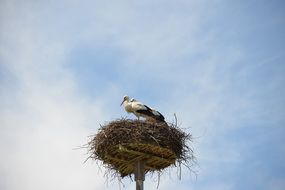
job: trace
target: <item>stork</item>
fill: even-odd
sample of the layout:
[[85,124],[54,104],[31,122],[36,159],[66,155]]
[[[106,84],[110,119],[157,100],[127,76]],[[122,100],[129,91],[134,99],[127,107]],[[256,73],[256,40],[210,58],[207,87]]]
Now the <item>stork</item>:
[[154,109],[143,104],[134,99],[129,100],[131,99],[127,96],[124,96],[123,100],[121,104],[122,105],[124,106],[125,110],[129,113],[133,113],[138,119],[138,121],[140,117],[144,117],[146,119],[150,119],[162,122],[165,122],[164,117],[162,114]]

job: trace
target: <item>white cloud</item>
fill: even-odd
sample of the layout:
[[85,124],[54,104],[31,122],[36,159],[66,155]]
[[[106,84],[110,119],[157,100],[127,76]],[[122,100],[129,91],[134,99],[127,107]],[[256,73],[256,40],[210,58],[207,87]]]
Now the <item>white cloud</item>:
[[[7,189],[77,189],[81,188],[88,189],[98,189],[103,186],[104,181],[101,174],[97,175],[97,168],[92,165],[83,163],[86,157],[86,150],[73,150],[87,142],[87,136],[95,132],[100,122],[104,121],[104,116],[100,107],[96,104],[88,100],[84,100],[82,96],[79,96],[66,86],[72,86],[73,82],[69,80],[65,81],[59,80],[57,84],[49,85],[38,79],[37,77],[33,78],[34,72],[27,72],[29,79],[18,78],[20,81],[20,90],[15,92],[18,94],[5,98],[5,107],[1,107],[1,154],[2,152],[1,163],[2,177],[1,184]],[[14,75],[21,75],[21,72],[15,72]],[[23,85],[22,80],[26,80]],[[10,90],[6,88],[1,90]],[[62,75],[66,75],[63,71]]]
[[[64,60],[70,48],[67,44],[50,40],[45,36],[44,31],[37,27],[36,23],[30,22],[35,15],[29,12],[29,5],[21,7],[7,3],[6,10],[2,7],[2,19],[4,27],[1,33],[1,42],[0,53],[3,76],[1,83],[1,114],[0,121],[1,129],[0,138],[1,156],[0,173],[1,177],[0,184],[1,189],[21,189],[25,190],[32,189],[100,189],[105,187],[102,173],[99,174],[96,164],[83,163],[87,156],[85,150],[73,150],[87,142],[87,136],[95,132],[100,122],[105,121],[107,113],[103,113],[102,105],[85,97],[78,91],[77,84],[72,75],[64,66]],[[29,15],[20,19],[25,14]]]
[[[255,99],[253,95],[264,92],[263,87],[256,87],[253,83],[249,89],[247,82],[251,75],[256,76],[255,66],[247,65],[247,55],[238,44],[227,42],[221,36],[221,31],[227,27],[215,28],[209,27],[213,11],[221,10],[225,7],[212,10],[205,0],[202,4],[186,1],[179,1],[179,3],[156,2],[151,6],[138,2],[89,2],[67,1],[62,4],[56,1],[42,2],[37,3],[33,2],[1,1],[1,39],[0,48],[1,68],[4,76],[1,80],[1,113],[0,120],[1,128],[0,141],[1,153],[6,156],[0,158],[1,189],[34,189],[38,188],[51,189],[96,189],[105,188],[103,174],[98,175],[96,165],[82,164],[86,156],[83,151],[72,150],[77,146],[85,144],[87,135],[95,131],[99,124],[117,114],[116,110],[110,111],[105,108],[106,104],[118,107],[121,98],[113,95],[129,90],[134,94],[142,87],[150,87],[161,96],[160,108],[170,121],[175,111],[183,127],[189,127],[194,136],[201,136],[196,144],[198,159],[201,159],[201,179],[211,178],[214,170],[226,164],[238,164],[244,160],[240,153],[245,148],[225,136],[232,130],[245,127],[244,124],[262,124],[268,119],[264,117],[267,113],[263,109],[267,104]],[[123,53],[122,77],[124,81],[124,90],[120,89],[121,81],[116,80],[106,89],[97,89],[103,92],[96,101],[86,97],[80,90],[80,82],[76,81],[68,67],[68,57],[74,48],[86,43],[97,48],[106,43],[110,47],[120,49]],[[232,189],[232,185],[209,182],[219,189]],[[276,90],[282,83],[272,83],[272,90]],[[257,67],[262,67],[273,60],[269,59]],[[147,91],[141,96],[151,96],[152,91]],[[160,186],[167,188],[168,180]],[[275,121],[282,122],[280,114]],[[158,88],[154,85],[169,84]],[[126,188],[133,189],[132,184]],[[276,185],[283,185],[277,181]],[[274,116],[270,116],[271,121]]]

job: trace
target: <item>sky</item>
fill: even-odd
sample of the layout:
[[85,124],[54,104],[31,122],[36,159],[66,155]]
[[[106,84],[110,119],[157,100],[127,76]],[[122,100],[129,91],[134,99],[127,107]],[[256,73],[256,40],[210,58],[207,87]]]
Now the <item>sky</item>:
[[[52,190],[56,189],[67,190],[83,189],[88,190],[119,189],[118,180],[109,182],[104,176],[104,169],[91,161],[83,163],[87,156],[85,150],[76,148],[86,143],[89,135],[96,134],[100,125],[121,117],[136,118],[126,113],[120,105],[124,95],[128,95],[160,111],[168,121],[173,121],[175,112],[181,127],[193,136],[192,146],[197,160],[197,176],[182,167],[182,180],[178,179],[175,167],[162,176],[158,189],[165,190],[177,189],[182,190],[236,190],[240,189],[285,190],[285,184],[285,60],[285,3],[281,0],[259,0],[243,1],[213,0],[139,1],[125,0],[121,1],[75,0],[37,0],[0,0],[0,189],[5,190]],[[157,183],[154,177],[146,176],[145,189],[156,189]],[[135,184],[127,179],[120,186],[126,190],[135,189]]]

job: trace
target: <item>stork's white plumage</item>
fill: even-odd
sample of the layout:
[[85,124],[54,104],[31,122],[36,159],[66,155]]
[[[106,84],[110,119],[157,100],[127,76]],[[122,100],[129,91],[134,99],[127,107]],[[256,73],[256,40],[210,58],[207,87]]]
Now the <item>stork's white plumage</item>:
[[123,105],[125,109],[128,113],[132,113],[138,117],[138,120],[140,117],[144,117],[146,119],[154,119],[157,121],[165,122],[164,117],[161,113],[145,105],[140,102],[136,101],[135,99],[131,99],[127,96],[124,96],[123,100],[121,104],[122,105]]

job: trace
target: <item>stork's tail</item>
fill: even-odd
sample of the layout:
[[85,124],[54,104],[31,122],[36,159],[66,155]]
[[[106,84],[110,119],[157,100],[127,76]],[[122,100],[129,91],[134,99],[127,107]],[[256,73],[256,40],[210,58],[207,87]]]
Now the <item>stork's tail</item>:
[[148,109],[146,110],[138,110],[137,112],[144,114],[151,118],[152,118],[157,121],[160,122],[165,122],[165,119],[163,115],[159,112],[155,110],[148,107],[149,106],[143,105]]
[[161,122],[165,122],[165,118],[164,117],[161,113],[157,111],[152,109],[151,111],[153,116],[152,117],[157,121]]
[[[155,119],[160,122],[165,122],[165,119],[163,115],[161,114],[159,115],[155,115]],[[159,113],[159,112],[158,111],[158,113]]]

